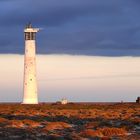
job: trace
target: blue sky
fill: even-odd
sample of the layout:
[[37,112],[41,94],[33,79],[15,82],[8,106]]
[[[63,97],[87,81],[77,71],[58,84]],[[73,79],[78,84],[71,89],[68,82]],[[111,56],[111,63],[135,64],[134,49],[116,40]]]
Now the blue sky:
[[140,10],[140,2],[137,0],[72,0],[32,0],[1,0],[0,3],[0,53],[13,53],[22,54],[24,53],[24,49],[23,30],[27,22],[31,22],[36,27],[40,27],[44,29],[38,34],[37,45],[38,43],[37,54],[72,54],[104,56],[140,56],[140,20],[139,16]]

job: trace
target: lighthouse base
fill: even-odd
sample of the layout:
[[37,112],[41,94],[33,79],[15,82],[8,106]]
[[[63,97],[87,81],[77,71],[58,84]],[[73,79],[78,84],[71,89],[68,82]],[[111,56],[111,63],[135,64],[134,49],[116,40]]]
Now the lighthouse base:
[[38,104],[38,101],[35,99],[25,99],[22,104]]

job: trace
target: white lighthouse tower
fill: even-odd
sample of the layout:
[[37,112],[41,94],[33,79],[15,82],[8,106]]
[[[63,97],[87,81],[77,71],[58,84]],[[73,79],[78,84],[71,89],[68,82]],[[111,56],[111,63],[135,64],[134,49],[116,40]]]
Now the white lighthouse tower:
[[36,37],[36,33],[40,30],[37,28],[32,28],[32,26],[30,23],[29,26],[28,24],[24,30],[25,42],[25,49],[24,66],[24,91],[23,104],[38,104],[37,85],[36,74],[36,41],[35,43]]

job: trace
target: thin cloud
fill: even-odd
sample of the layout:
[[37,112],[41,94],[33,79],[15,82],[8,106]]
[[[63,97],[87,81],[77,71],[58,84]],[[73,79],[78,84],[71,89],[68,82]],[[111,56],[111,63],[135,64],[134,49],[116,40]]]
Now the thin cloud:
[[50,78],[46,79],[48,78],[44,79],[40,79],[39,81],[43,82],[48,81],[62,81],[77,80],[88,80],[101,79],[105,79],[120,78],[132,78],[132,77],[136,78],[136,77],[140,78],[140,74],[127,74],[125,75],[112,75],[98,76],[89,76],[85,77],[87,76],[83,77],[75,77],[61,78],[53,78],[55,79],[51,78],[53,79]]

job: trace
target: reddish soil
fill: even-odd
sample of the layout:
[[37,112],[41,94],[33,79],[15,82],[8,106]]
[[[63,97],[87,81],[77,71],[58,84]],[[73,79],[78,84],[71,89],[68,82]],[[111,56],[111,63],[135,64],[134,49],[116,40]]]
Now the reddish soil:
[[71,103],[66,105],[54,104],[25,105],[17,104],[0,104],[0,140],[9,140],[7,139],[14,140],[50,140],[140,140],[140,104],[132,103],[125,103],[105,104],[75,103]]

